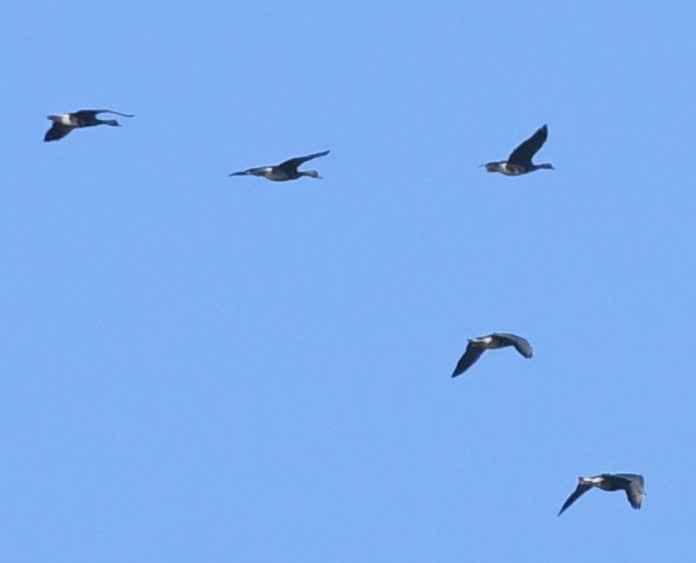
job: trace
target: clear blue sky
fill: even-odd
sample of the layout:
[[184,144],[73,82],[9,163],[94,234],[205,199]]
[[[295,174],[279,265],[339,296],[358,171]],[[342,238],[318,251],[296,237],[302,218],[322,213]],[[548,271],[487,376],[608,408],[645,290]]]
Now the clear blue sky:
[[[696,200],[694,174],[696,4],[689,2],[590,1],[574,8],[563,2],[343,2],[215,2],[174,7],[171,3],[11,2],[0,21],[4,122],[0,184],[2,355],[0,399],[0,559],[7,561],[579,561],[683,561],[694,559],[695,408]],[[648,493],[641,511],[632,511],[622,493],[589,492],[560,518],[555,516],[580,475],[604,472],[643,472]],[[102,127],[74,132],[60,142],[43,143],[47,114],[101,106],[137,115],[118,128]],[[531,340],[536,357],[524,361],[512,349],[488,353],[463,377],[449,376],[469,337],[496,331],[515,332]],[[550,136],[536,160],[557,166],[515,179],[487,173],[477,165],[503,157],[545,122]],[[227,173],[326,149],[332,154],[311,163],[326,179],[279,183]]]

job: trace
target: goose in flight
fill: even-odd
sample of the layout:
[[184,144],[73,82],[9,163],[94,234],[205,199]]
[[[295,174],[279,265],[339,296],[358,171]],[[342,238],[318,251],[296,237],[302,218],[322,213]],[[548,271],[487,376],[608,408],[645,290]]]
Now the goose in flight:
[[599,488],[605,491],[611,491],[624,490],[629,502],[634,509],[640,509],[645,492],[644,489],[644,478],[641,474],[621,473],[614,474],[604,473],[599,475],[588,477],[579,477],[577,486],[574,492],[570,495],[561,508],[557,516],[559,516],[582,495],[593,487]]
[[498,161],[486,163],[484,166],[488,172],[498,172],[506,175],[513,176],[524,174],[540,169],[554,169],[550,163],[532,164],[532,158],[540,149],[546,141],[548,134],[548,130],[547,125],[543,125],[529,138],[514,149],[506,161]]
[[304,156],[292,158],[277,165],[273,165],[251,168],[229,174],[229,176],[241,176],[245,175],[260,176],[273,181],[280,181],[295,180],[303,176],[306,176],[318,179],[322,179],[318,172],[314,170],[298,171],[298,167],[304,163],[315,158],[327,155],[331,151],[327,150],[325,151]]
[[485,350],[501,348],[512,346],[524,357],[530,359],[533,355],[532,348],[528,341],[522,337],[513,334],[505,333],[493,333],[489,335],[468,339],[468,344],[465,352],[458,362],[452,374],[453,378],[463,373],[478,360]]
[[88,109],[79,111],[55,115],[48,115],[47,118],[53,122],[51,127],[45,134],[44,141],[53,141],[61,139],[71,132],[73,129],[100,125],[121,126],[116,119],[100,119],[96,116],[102,113],[110,113],[126,117],[135,117],[131,114],[127,114],[105,109]]

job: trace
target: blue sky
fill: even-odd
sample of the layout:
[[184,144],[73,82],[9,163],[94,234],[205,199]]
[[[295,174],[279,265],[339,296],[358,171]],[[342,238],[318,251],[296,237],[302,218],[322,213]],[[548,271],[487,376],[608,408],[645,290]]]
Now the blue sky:
[[[0,171],[2,370],[0,394],[0,556],[7,561],[673,561],[693,558],[694,454],[694,246],[693,132],[696,128],[693,73],[694,2],[588,2],[574,8],[559,2],[449,2],[357,5],[353,2],[215,2],[176,7],[163,3],[11,2],[0,22],[5,120]],[[555,515],[581,475],[606,471],[644,473],[647,493],[642,511],[632,511],[622,494],[591,491],[560,518]],[[102,127],[74,132],[57,143],[43,143],[47,114],[101,106],[137,115],[118,128]],[[485,173],[478,164],[502,158],[545,122],[550,137],[536,158],[557,168],[517,178]],[[527,362],[510,349],[487,354],[461,378],[449,377],[470,336],[513,331],[530,339],[536,356]],[[327,149],[331,154],[311,163],[325,179],[278,183],[227,173]]]

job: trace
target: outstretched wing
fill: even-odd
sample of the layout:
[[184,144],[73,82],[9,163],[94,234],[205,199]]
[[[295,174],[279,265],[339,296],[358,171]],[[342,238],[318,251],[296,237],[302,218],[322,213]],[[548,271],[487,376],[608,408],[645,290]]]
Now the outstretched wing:
[[581,496],[588,490],[593,486],[590,484],[579,483],[575,490],[567,499],[564,503],[559,512],[558,515],[559,516],[569,507]]
[[278,165],[278,167],[283,169],[290,170],[295,170],[301,165],[306,162],[315,158],[324,156],[330,153],[330,149],[322,152],[311,154],[306,156],[296,157],[285,161]]
[[537,151],[542,147],[546,140],[548,135],[548,130],[546,124],[540,128],[530,137],[513,150],[508,159],[508,164],[518,164],[522,165],[531,163],[532,158]]
[[51,141],[58,140],[64,137],[71,132],[73,128],[62,124],[56,121],[54,121],[50,129],[46,133],[44,137],[45,142]]
[[485,348],[475,345],[470,342],[467,346],[466,350],[458,362],[451,376],[453,378],[463,373],[478,360],[485,350]]
[[270,167],[253,167],[255,168],[251,168],[244,170],[239,171],[232,173],[230,173],[229,176],[234,176],[253,175],[257,175],[268,168]]
[[97,117],[98,114],[105,113],[111,113],[127,117],[134,117],[134,115],[120,113],[105,109],[84,109],[72,113],[71,115],[76,119],[80,127],[94,126],[103,123]]
[[626,480],[626,487],[625,489],[627,498],[629,502],[634,509],[640,509],[645,492],[644,491],[644,479],[642,475],[634,474],[616,474],[617,477],[620,477]]
[[520,336],[508,333],[494,333],[494,336],[498,338],[506,344],[514,346],[518,353],[528,359],[533,356],[533,351],[531,346],[527,340]]
[[94,126],[99,124],[100,122],[96,116],[99,110],[80,110],[75,112],[71,113],[72,118],[76,121],[77,126],[82,127]]
[[101,113],[110,113],[121,116],[131,118],[135,116],[135,114],[127,114],[112,110],[108,109],[90,109],[86,110],[80,110],[74,114],[79,114],[83,113],[88,114],[95,116]]

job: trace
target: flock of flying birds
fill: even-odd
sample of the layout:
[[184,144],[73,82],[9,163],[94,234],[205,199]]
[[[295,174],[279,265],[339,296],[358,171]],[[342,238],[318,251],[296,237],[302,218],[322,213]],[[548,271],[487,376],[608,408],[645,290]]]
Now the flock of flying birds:
[[[603,474],[587,477],[579,477],[576,489],[566,500],[559,511],[559,516],[584,493],[594,487],[607,491],[624,490],[631,506],[635,509],[640,509],[644,495],[644,479],[642,475],[629,473]],[[532,159],[548,138],[548,127],[544,125],[530,137],[513,150],[506,160],[489,162],[483,165],[487,172],[496,172],[510,176],[516,176],[542,169],[554,169],[550,163],[533,164]],[[471,367],[486,350],[503,348],[512,346],[519,354],[528,359],[533,357],[532,347],[525,338],[511,333],[493,333],[488,335],[469,339],[465,352],[459,360],[452,374],[453,378],[459,376]],[[98,115],[108,113],[131,118],[135,115],[104,109],[85,109],[73,112],[47,116],[52,122],[52,127],[45,133],[44,141],[53,141],[61,139],[75,129],[101,125],[120,126],[116,119],[100,119]],[[296,180],[302,177],[322,179],[316,170],[298,170],[299,166],[310,160],[328,155],[330,150],[289,159],[279,164],[250,168],[232,173],[228,176],[260,176],[272,181]]]
[[[564,503],[559,512],[559,516],[584,493],[595,486],[606,491],[624,490],[631,506],[635,509],[640,509],[644,494],[645,496],[643,475],[627,473],[620,473],[614,474],[605,473],[588,477],[579,476],[577,487]],[[530,343],[523,337],[508,333],[493,333],[488,335],[469,339],[468,344],[464,353],[458,362],[452,374],[453,378],[459,376],[472,366],[486,350],[503,348],[513,346],[517,352],[525,358],[532,358],[533,352]]]

